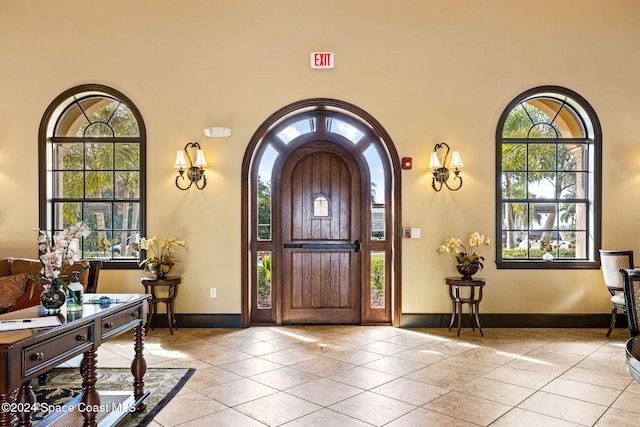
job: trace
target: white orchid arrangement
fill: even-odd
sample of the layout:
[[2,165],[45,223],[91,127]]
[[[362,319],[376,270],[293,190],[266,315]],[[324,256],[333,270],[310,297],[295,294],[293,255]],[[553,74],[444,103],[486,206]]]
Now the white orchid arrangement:
[[458,264],[463,266],[474,265],[478,265],[482,270],[483,266],[484,257],[477,254],[476,251],[478,251],[480,246],[484,245],[486,246],[490,245],[490,240],[477,232],[471,234],[469,240],[468,247],[465,247],[460,239],[453,237],[447,238],[437,250],[438,253],[449,253],[455,258]]
[[153,266],[168,267],[167,272],[178,260],[175,254],[175,247],[181,247],[187,250],[187,245],[185,241],[173,237],[161,240],[154,236],[149,239],[142,237],[140,243],[140,248],[147,251],[147,258],[138,263],[140,267],[144,267],[145,271],[149,271]]
[[[85,238],[89,236],[91,231],[83,222],[79,222],[68,229],[58,232],[52,236],[47,231],[36,228],[34,230],[38,232],[37,242],[40,255],[39,257],[42,267],[39,276],[33,277],[34,281],[30,294],[32,297],[35,284],[42,283],[49,285],[53,288],[65,289],[70,278],[64,278],[59,275],[64,265],[71,265],[80,260],[81,254],[79,242],[80,238]],[[83,267],[77,271],[79,272],[86,270],[88,266]]]

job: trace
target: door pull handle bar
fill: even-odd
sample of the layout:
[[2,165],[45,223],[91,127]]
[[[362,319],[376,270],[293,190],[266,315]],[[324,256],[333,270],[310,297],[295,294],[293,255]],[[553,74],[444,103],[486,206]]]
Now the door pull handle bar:
[[283,248],[292,249],[352,249],[356,252],[360,252],[361,244],[357,239],[354,243],[285,243]]

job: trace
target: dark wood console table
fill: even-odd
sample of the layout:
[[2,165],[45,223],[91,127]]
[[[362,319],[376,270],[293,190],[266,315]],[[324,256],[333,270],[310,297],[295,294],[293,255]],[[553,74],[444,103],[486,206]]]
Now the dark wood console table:
[[[62,325],[45,328],[0,331],[0,418],[0,427],[13,426],[31,426],[30,413],[37,403],[30,383],[33,378],[49,371],[63,362],[82,354],[83,358],[77,379],[82,381],[83,392],[74,411],[50,414],[51,418],[70,418],[61,425],[106,426],[115,425],[131,411],[139,412],[145,409],[144,401],[149,393],[144,391],[144,375],[146,371],[146,362],[143,357],[143,308],[148,295],[121,295],[121,302],[102,304],[84,304],[82,311],[58,314]],[[96,389],[96,351],[102,342],[134,329],[134,344],[135,354],[131,367],[134,379],[132,392],[109,392]],[[0,315],[0,321],[40,317],[45,315],[44,308],[37,306]],[[103,407],[109,407],[109,411],[86,410],[81,412],[79,408],[101,408],[101,401],[106,403]],[[93,296],[85,293],[85,302]],[[122,410],[112,411],[115,407]]]

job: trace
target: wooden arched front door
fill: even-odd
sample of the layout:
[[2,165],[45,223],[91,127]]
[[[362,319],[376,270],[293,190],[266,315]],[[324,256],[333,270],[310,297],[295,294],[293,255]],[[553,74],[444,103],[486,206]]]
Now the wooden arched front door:
[[293,323],[343,323],[400,326],[401,288],[400,161],[390,137],[380,124],[364,110],[342,101],[329,99],[308,99],[291,104],[275,112],[257,129],[246,150],[242,168],[242,326]]
[[361,237],[365,232],[362,222],[361,177],[359,165],[348,151],[336,144],[325,142],[313,142],[305,145],[293,152],[286,161],[281,176],[280,206],[281,224],[280,231],[281,253],[281,269],[282,323],[360,324],[361,316],[361,276],[362,266]]

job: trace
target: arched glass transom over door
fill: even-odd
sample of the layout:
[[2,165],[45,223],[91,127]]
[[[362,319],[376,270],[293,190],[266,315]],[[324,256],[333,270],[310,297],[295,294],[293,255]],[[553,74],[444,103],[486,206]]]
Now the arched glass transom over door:
[[384,324],[400,325],[400,246],[399,159],[389,136],[376,120],[358,107],[337,100],[311,99],[292,104],[275,113],[257,130],[246,151],[243,166],[243,222],[242,297],[243,325],[297,323]]

